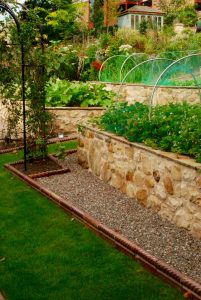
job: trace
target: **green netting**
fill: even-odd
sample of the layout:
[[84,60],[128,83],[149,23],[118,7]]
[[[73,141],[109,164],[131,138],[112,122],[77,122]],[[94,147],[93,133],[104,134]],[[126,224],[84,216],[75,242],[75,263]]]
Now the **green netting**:
[[115,55],[110,57],[104,61],[99,72],[99,80],[103,82],[120,82],[120,70],[123,63],[128,56],[126,55]]
[[164,73],[162,73],[157,83],[157,86],[181,86],[190,87],[192,86],[197,87],[201,85],[201,54],[194,54],[183,57],[171,64]]
[[131,55],[116,55],[111,57],[104,61],[101,68],[99,72],[99,80],[103,82],[116,82],[120,83],[124,77],[128,72],[128,71],[141,62],[147,60],[148,57],[147,54],[141,53],[135,53]]
[[150,118],[151,116],[151,110],[153,104],[161,103],[161,96],[161,91],[160,86],[176,87],[192,87],[197,88],[197,95],[193,93],[193,100],[192,97],[192,90],[190,93],[186,90],[182,91],[178,94],[175,89],[172,89],[170,94],[168,98],[168,102],[174,102],[193,101],[193,103],[200,102],[201,104],[201,54],[198,53],[194,54],[188,55],[177,60],[170,64],[160,75],[154,86],[150,100]]
[[121,84],[128,83],[134,83],[150,85],[154,85],[160,75],[172,62],[172,60],[164,58],[154,58],[147,60],[140,63],[135,66],[131,69],[129,71],[123,79]]
[[144,53],[134,53],[132,54],[126,58],[121,67],[120,72],[120,82],[121,82],[128,72],[134,67],[140,63],[147,60],[148,59],[148,55]]

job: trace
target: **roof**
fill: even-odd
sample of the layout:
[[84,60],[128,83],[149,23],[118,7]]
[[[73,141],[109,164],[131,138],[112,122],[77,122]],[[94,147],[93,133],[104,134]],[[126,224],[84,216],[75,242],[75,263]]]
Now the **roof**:
[[121,13],[125,13],[124,14],[128,12],[129,13],[136,13],[151,14],[157,14],[162,15],[165,13],[163,12],[157,8],[155,8],[147,6],[143,6],[135,5],[123,12]]

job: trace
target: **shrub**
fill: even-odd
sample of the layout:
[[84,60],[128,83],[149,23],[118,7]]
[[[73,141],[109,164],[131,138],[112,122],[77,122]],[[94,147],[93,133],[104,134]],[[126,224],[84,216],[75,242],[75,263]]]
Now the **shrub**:
[[99,84],[99,85],[87,83],[77,82],[70,82],[65,80],[61,80],[57,79],[56,81],[51,80],[46,86],[46,105],[54,107],[59,106],[72,106],[91,107],[95,106],[108,107],[112,104],[115,94],[111,91],[106,90],[105,84]]
[[194,26],[196,24],[197,18],[197,14],[195,8],[192,6],[188,6],[184,8],[179,11],[179,16],[178,14],[179,18],[180,22],[181,22],[186,26]]
[[198,162],[201,162],[201,107],[198,105],[191,105],[186,103],[178,104],[170,104],[162,106],[157,106],[153,108],[151,121],[148,117],[149,107],[138,102],[132,105],[128,105],[127,103],[120,103],[109,109],[100,119],[100,124],[103,129],[125,137],[129,140],[133,142],[145,143],[146,145],[166,151],[170,151],[191,156],[197,159]]

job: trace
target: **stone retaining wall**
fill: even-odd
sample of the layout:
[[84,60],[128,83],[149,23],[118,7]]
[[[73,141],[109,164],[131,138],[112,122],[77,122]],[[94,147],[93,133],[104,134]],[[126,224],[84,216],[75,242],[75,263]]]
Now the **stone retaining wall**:
[[82,131],[79,135],[78,160],[83,167],[87,168],[100,178],[125,193],[130,197],[135,198],[143,205],[152,209],[165,218],[179,226],[190,230],[192,234],[201,239],[201,164],[196,163],[195,161],[187,157],[152,149],[143,145],[129,142],[123,138],[94,129],[87,126],[83,126]]
[[55,133],[63,132],[61,133],[67,134],[77,132],[77,125],[83,122],[86,122],[87,119],[94,117],[99,116],[103,114],[105,110],[104,108],[94,107],[84,107],[86,108],[78,107],[56,107],[54,108],[50,107],[45,109],[54,115],[55,128],[53,129]]
[[[153,99],[153,105],[158,104],[163,105],[171,102],[175,102],[179,103],[185,101],[186,101],[192,104],[200,103],[199,89],[195,87],[159,87],[156,91],[155,95]],[[105,83],[108,89],[112,90],[118,94],[122,95],[124,99],[130,103],[137,101],[145,104],[149,104],[151,95],[153,90],[153,86],[144,85],[140,84],[127,84],[122,86],[116,83]]]

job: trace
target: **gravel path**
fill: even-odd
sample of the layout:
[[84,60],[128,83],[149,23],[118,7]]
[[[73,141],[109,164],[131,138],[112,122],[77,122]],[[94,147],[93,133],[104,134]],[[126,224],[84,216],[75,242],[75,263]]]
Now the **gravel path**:
[[201,283],[201,242],[193,237],[185,229],[179,228],[165,220],[149,209],[144,208],[133,199],[129,198],[113,187],[96,177],[86,170],[82,169],[77,163],[76,154],[71,154],[65,159],[65,164],[71,168],[71,173],[42,178],[39,179],[40,182],[51,190],[65,199],[70,198],[72,203],[90,214],[114,230],[122,234],[139,245],[147,251],[162,260],[166,262],[198,282]]

